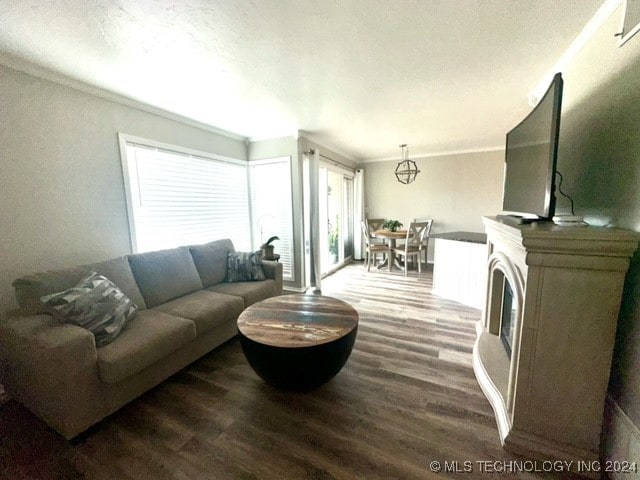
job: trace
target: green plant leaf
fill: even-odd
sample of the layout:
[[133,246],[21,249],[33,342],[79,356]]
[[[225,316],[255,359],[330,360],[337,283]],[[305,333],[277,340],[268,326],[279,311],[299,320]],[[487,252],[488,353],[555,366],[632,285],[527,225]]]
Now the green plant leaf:
[[385,229],[391,231],[395,231],[403,226],[403,224],[397,220],[388,220],[384,222],[383,227]]
[[272,244],[270,243],[276,240],[279,240],[279,237],[277,236],[271,236],[264,244],[264,246],[268,246]]

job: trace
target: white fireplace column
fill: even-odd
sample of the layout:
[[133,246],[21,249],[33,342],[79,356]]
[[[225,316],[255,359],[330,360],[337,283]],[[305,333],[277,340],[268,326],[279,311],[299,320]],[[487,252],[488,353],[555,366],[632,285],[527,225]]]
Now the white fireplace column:
[[[478,336],[474,349],[473,362],[476,378],[494,410],[502,443],[509,450],[534,458],[568,460],[598,460],[600,435],[617,322],[625,276],[631,257],[638,245],[638,234],[623,230],[592,227],[559,227],[549,223],[514,225],[486,216],[483,220],[488,237],[487,296],[483,318],[478,325]],[[510,357],[500,337],[505,286],[509,283],[515,304],[507,314],[513,319]]]

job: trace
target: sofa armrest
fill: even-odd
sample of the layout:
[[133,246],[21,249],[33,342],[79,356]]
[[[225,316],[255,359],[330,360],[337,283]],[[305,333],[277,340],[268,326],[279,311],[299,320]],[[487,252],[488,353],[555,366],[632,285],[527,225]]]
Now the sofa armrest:
[[275,280],[276,284],[276,290],[275,295],[281,295],[283,288],[283,265],[279,262],[267,260],[262,260],[262,267],[264,272],[267,279],[271,279]]
[[47,314],[24,316],[11,316],[0,322],[0,361],[3,365],[3,381],[8,393],[35,413],[66,438],[72,438],[94,422],[96,416],[103,417],[106,411],[102,397],[97,362],[97,351],[93,334],[87,330],[71,324],[63,324]]

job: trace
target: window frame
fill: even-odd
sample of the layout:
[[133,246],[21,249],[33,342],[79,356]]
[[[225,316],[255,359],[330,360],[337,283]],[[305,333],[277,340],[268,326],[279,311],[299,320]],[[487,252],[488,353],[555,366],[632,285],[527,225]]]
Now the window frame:
[[286,163],[289,173],[289,184],[290,236],[289,255],[291,260],[290,275],[283,275],[283,280],[290,282],[295,282],[296,278],[295,267],[296,263],[295,252],[295,235],[293,217],[293,206],[294,202],[293,193],[293,184],[292,157],[288,155],[279,156],[247,161],[247,176],[249,184],[248,187],[252,245],[255,250],[261,246],[253,243],[255,239],[255,234],[254,230],[257,226],[257,219],[254,219],[253,191],[253,183],[251,166],[260,166],[277,163]]
[[[247,194],[249,195],[248,161],[243,160],[172,144],[118,132],[118,139],[122,170],[125,199],[129,228],[129,237],[132,253],[138,253],[136,230],[134,211],[133,191],[129,171],[135,168],[134,163],[127,158],[127,144],[156,149],[179,155],[193,156],[220,163],[225,163],[237,165],[245,168],[245,175],[247,183]],[[248,218],[250,235],[252,236],[251,207],[251,197],[246,198],[249,205]]]

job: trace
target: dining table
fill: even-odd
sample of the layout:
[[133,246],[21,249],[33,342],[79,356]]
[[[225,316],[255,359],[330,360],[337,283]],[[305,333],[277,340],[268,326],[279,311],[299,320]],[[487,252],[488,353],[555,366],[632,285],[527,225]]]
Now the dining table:
[[401,239],[405,239],[407,236],[407,230],[400,230],[392,231],[384,229],[374,230],[372,237],[384,239],[387,243],[389,252],[385,261],[377,266],[378,270],[387,267],[390,272],[395,267],[402,270],[404,267],[395,255],[393,250],[396,246],[396,240]]

